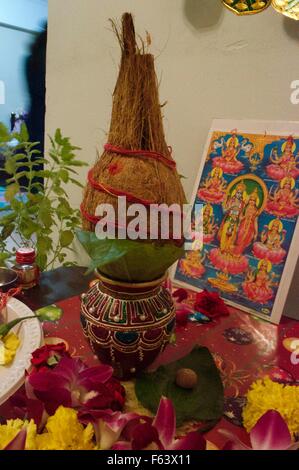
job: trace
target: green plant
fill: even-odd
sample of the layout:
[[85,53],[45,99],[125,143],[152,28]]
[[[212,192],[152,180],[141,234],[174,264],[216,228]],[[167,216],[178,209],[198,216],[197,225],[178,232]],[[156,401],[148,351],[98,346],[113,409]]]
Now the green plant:
[[[54,138],[49,137],[50,145],[47,157],[43,156],[37,148],[38,142],[30,142],[26,126],[22,125],[20,133],[11,134],[5,126],[0,123],[0,149],[5,158],[5,167],[0,171],[5,171],[9,176],[5,193],[6,205],[0,209],[0,265],[4,265],[14,257],[15,248],[9,252],[8,245],[9,238],[17,248],[22,245],[35,246],[37,253],[37,262],[41,270],[52,269],[57,261],[63,265],[75,264],[66,261],[68,251],[73,251],[71,245],[74,238],[75,231],[80,225],[80,212],[70,206],[65,186],[69,183],[81,187],[81,183],[76,179],[76,167],[87,165],[76,158],[75,151],[81,149],[72,145],[69,138],[62,136],[60,129],[56,130]],[[19,143],[12,148],[9,144],[14,137]],[[26,186],[21,185],[25,177],[27,181]]]

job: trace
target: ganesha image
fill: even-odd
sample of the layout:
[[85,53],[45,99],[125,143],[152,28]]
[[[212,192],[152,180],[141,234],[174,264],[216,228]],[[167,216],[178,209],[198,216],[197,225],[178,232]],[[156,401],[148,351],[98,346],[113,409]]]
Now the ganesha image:
[[267,259],[273,264],[277,264],[281,263],[284,259],[286,255],[286,251],[281,247],[285,239],[286,231],[283,227],[283,224],[281,220],[277,218],[272,220],[269,224],[265,226],[262,232],[260,237],[260,241],[254,243],[253,248],[253,252],[254,256],[260,259]]
[[280,182],[278,187],[274,191],[272,190],[270,191],[267,205],[265,210],[271,214],[280,217],[287,217],[291,218],[296,217],[299,213],[299,204],[298,189],[295,189],[295,182],[294,178],[290,177],[284,177]]
[[288,176],[296,179],[299,175],[299,158],[298,151],[296,154],[296,144],[292,136],[289,136],[286,142],[283,143],[281,147],[281,155],[278,155],[278,151],[277,147],[273,148],[271,152],[270,159],[271,163],[266,168],[266,172],[269,177],[275,180],[279,181]]

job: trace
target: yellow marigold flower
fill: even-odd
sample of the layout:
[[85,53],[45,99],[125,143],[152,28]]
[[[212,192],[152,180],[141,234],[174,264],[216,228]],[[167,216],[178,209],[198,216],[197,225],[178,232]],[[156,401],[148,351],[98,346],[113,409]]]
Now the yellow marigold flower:
[[25,422],[19,419],[13,420],[8,420],[5,425],[0,425],[0,450],[4,449],[16,436],[19,432],[24,426],[27,428],[26,446],[26,450],[34,450],[36,447],[35,436],[36,438],[36,426],[33,420]]
[[285,385],[274,382],[268,377],[263,378],[252,384],[250,389],[247,394],[247,404],[243,410],[243,420],[244,426],[249,433],[261,416],[270,410],[275,410],[279,412],[286,422],[292,435],[299,433],[299,387],[295,386]]
[[20,341],[18,337],[15,333],[11,332],[10,331],[0,342],[0,365],[9,365],[13,360],[19,347],[20,343]]
[[38,450],[91,450],[95,448],[93,441],[94,430],[90,423],[86,428],[78,421],[77,412],[73,409],[60,406],[53,416],[49,417],[46,426],[46,432],[36,436],[36,445]]

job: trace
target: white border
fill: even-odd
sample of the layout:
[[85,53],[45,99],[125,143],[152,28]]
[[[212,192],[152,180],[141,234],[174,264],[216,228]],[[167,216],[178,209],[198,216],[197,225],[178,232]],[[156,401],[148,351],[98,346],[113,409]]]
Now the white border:
[[[292,135],[299,139],[299,121],[283,122],[285,121],[267,121],[245,120],[234,120],[214,119],[205,145],[191,199],[192,208],[195,201],[198,188],[204,168],[213,132],[217,131],[224,132],[230,132],[235,128],[238,133],[271,134],[281,136],[287,136]],[[272,310],[271,316],[266,315],[232,301],[222,298],[226,303],[232,306],[276,324],[279,324],[283,311],[296,266],[299,254],[299,217],[298,217],[294,233],[281,278]],[[200,293],[203,290],[194,286],[176,279],[175,276],[179,260],[173,267],[170,274],[172,280],[175,285],[181,286]]]

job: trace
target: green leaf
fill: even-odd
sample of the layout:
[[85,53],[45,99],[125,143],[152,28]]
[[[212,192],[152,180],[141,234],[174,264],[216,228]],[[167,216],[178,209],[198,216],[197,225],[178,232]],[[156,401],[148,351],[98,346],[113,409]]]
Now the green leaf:
[[60,232],[60,236],[59,240],[62,247],[66,247],[70,245],[72,242],[74,238],[74,234],[72,231],[68,230],[63,230],[65,231]]
[[76,231],[77,237],[91,259],[90,271],[98,267],[101,272],[109,277],[125,281],[138,282],[153,280],[161,277],[175,261],[182,256],[184,252],[183,248],[177,246],[171,243],[160,244],[153,242],[145,242],[129,240],[109,239],[98,239],[94,232]]
[[29,135],[26,124],[24,123],[22,123],[21,126],[21,128],[19,136],[19,140],[22,142],[28,142],[29,138]]
[[23,317],[15,319],[5,324],[1,325],[0,326],[0,339],[6,336],[11,330],[13,328],[20,323],[24,321],[29,319],[36,318],[35,316],[29,316],[27,317]]
[[41,236],[38,236],[36,244],[38,252],[41,253],[46,253],[52,250],[53,244],[53,242],[51,238],[43,235],[39,235]]
[[3,143],[9,142],[11,140],[11,136],[8,129],[4,124],[0,122],[0,142]]
[[10,236],[13,232],[15,228],[15,225],[13,224],[8,224],[3,227],[1,231],[1,240],[5,240],[10,237]]
[[55,141],[58,145],[62,145],[63,144],[63,140],[62,136],[61,129],[57,128],[59,129],[56,129],[55,135],[54,137]]
[[16,169],[16,163],[14,159],[13,159],[10,158],[5,161],[5,167],[4,165],[5,170],[9,175],[13,175]]
[[58,171],[58,175],[64,183],[67,183],[69,179],[69,175],[67,170],[65,169],[61,169]]
[[54,305],[47,306],[39,309],[35,311],[36,316],[38,317],[41,322],[46,321],[53,322],[57,321],[61,318],[63,313],[62,309],[53,304]]
[[[144,373],[136,380],[135,389],[138,400],[147,408],[154,413],[156,413],[161,397],[165,396],[171,399],[176,411],[177,425],[181,426],[184,422],[192,420],[210,422],[219,420],[223,414],[224,398],[223,386],[221,380],[219,372],[208,349],[203,347],[197,347],[187,356],[177,361],[164,366],[159,367],[157,371],[150,374]],[[196,387],[192,390],[186,390],[176,385],[175,381],[177,371],[182,368],[186,368],[194,370],[198,377],[198,382]]]
[[5,197],[6,201],[11,202],[16,195],[17,194],[18,194],[20,189],[18,184],[17,183],[13,183],[8,186],[7,187],[5,193]]

